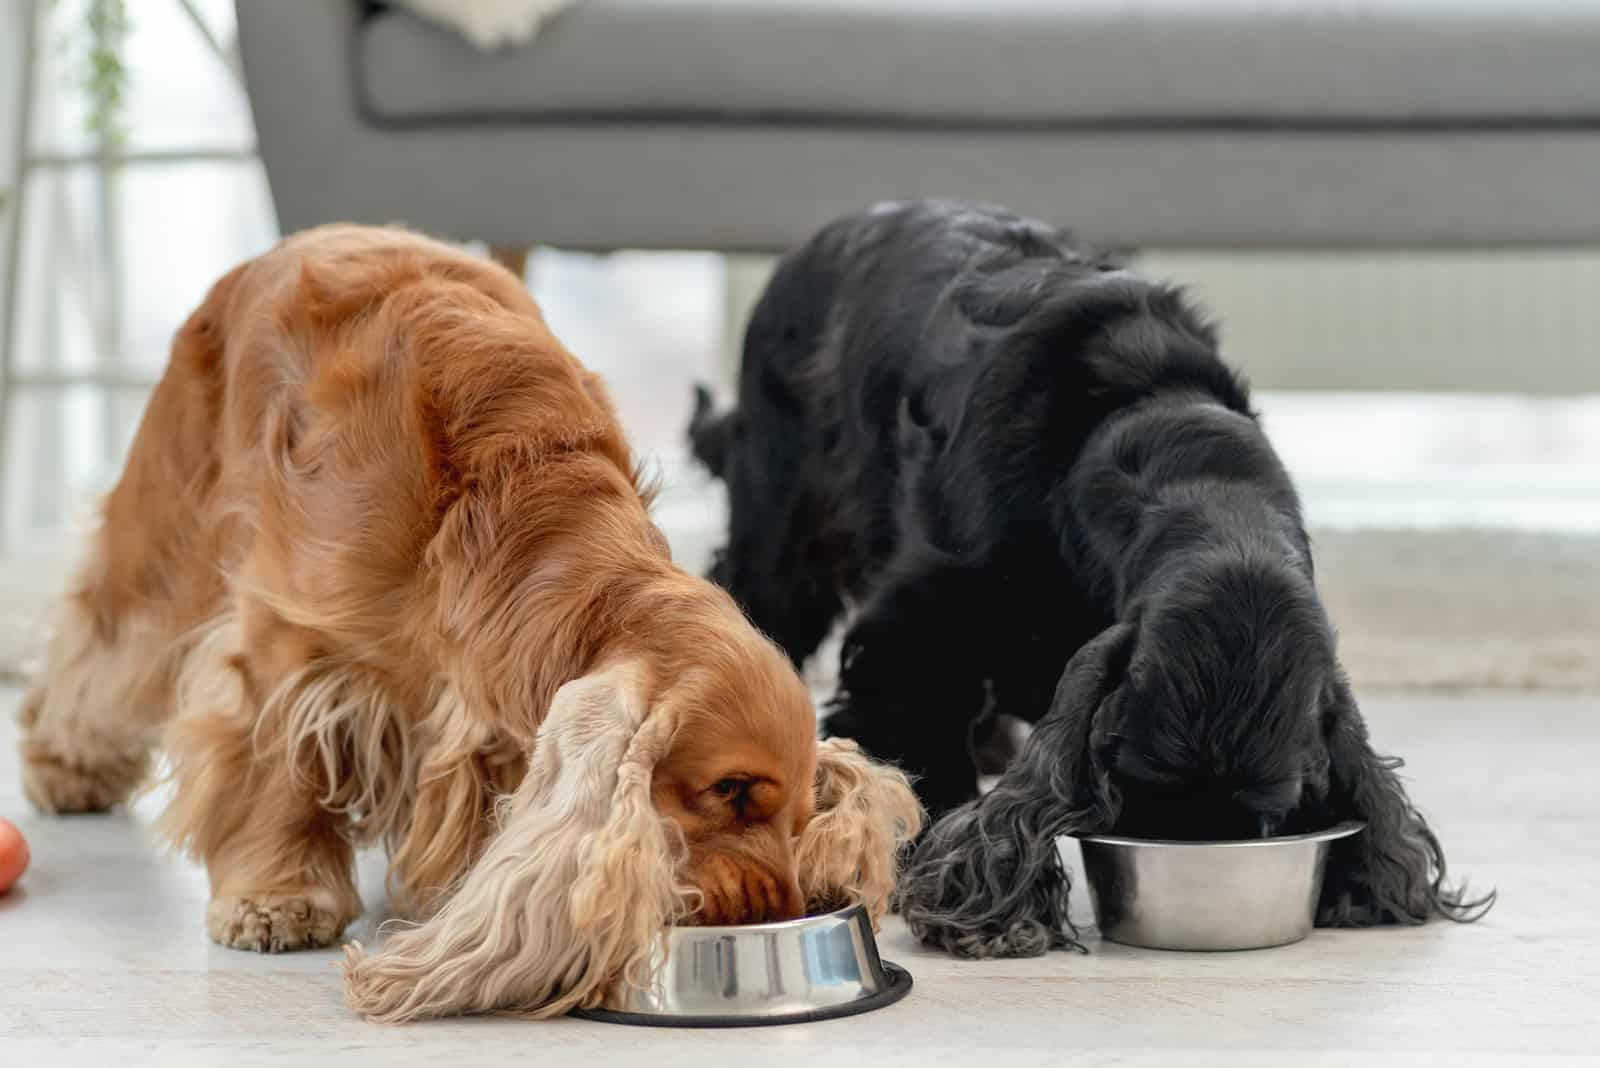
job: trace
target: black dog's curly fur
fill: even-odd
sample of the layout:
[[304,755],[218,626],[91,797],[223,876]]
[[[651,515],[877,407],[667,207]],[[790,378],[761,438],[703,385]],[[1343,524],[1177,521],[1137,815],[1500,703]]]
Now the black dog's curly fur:
[[[949,202],[890,203],[834,222],[781,262],[748,327],[738,409],[718,416],[701,390],[690,436],[697,456],[729,485],[730,537],[711,572],[799,664],[815,650],[847,599],[857,603],[826,728],[915,773],[923,800],[940,819],[921,840],[899,890],[904,917],[921,940],[969,957],[1031,955],[1077,943],[1066,912],[1067,879],[1054,844],[1061,834],[1114,832],[1149,837],[1209,839],[1295,833],[1360,818],[1367,830],[1334,846],[1317,916],[1324,925],[1365,925],[1480,916],[1493,897],[1472,901],[1446,886],[1442,850],[1395,776],[1400,761],[1376,756],[1336,657],[1334,635],[1314,586],[1311,554],[1295,490],[1253,415],[1245,386],[1218,358],[1215,334],[1175,289],[1140,278],[1055,228],[996,208]],[[978,800],[972,742],[1002,712],[1037,725],[995,790]]]

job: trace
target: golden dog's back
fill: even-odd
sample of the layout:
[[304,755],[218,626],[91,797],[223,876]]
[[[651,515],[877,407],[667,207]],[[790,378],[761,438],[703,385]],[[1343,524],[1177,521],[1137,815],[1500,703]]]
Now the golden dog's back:
[[[295,235],[222,278],[176,335],[171,361],[133,446],[123,478],[107,502],[108,527],[162,540],[175,564],[171,574],[128,576],[130,596],[174,598],[195,623],[216,612],[220,573],[265,594],[289,621],[365,628],[353,643],[393,640],[395,617],[415,595],[416,563],[461,482],[497,465],[504,450],[583,448],[604,456],[631,482],[631,457],[603,389],[546,329],[536,304],[510,272],[444,244],[400,229],[331,225]],[[184,567],[197,556],[211,558],[217,568]],[[373,583],[351,584],[352,571],[372,575]],[[140,523],[117,523],[123,512],[140,514]]]

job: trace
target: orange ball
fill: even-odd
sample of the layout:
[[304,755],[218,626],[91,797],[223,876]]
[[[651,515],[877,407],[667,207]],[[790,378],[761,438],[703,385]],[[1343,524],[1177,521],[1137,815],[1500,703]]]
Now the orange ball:
[[30,855],[26,841],[17,827],[6,819],[0,817],[0,894],[4,894],[14,885],[29,865]]

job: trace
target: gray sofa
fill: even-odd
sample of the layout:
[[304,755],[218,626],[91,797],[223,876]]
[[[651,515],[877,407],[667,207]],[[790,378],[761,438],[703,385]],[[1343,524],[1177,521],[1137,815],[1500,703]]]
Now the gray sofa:
[[281,222],[286,231],[334,219],[406,222],[438,234],[508,245],[769,250],[794,242],[830,216],[880,198],[934,195],[984,198],[1074,226],[1088,238],[1121,246],[1291,246],[1593,243],[1600,238],[1600,5],[1592,0],[578,0],[526,46],[486,57],[454,35],[403,12],[353,0],[237,0],[241,46],[261,146]]

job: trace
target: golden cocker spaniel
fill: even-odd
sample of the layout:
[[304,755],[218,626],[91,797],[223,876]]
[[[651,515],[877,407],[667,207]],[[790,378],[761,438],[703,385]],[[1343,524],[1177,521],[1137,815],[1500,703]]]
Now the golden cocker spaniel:
[[346,995],[357,1010],[382,1021],[497,1009],[547,1016],[606,1003],[623,984],[649,982],[659,932],[671,922],[740,923],[779,919],[853,897],[880,915],[887,906],[898,848],[920,828],[921,814],[903,777],[842,743],[817,743],[813,704],[792,666],[721,590],[673,566],[605,390],[552,336],[522,284],[505,270],[403,230],[332,226],[300,234],[224,276],[181,330],[83,567],[63,601],[41,680],[23,705],[25,790],[45,810],[94,811],[124,800],[144,781],[153,748],[166,752],[174,792],[161,824],[167,837],[208,867],[208,933],[223,945],[269,952],[334,944],[362,909],[352,873],[355,846],[380,840],[388,850],[390,903],[415,922],[373,952],[347,948]]

